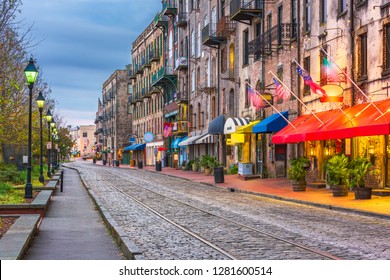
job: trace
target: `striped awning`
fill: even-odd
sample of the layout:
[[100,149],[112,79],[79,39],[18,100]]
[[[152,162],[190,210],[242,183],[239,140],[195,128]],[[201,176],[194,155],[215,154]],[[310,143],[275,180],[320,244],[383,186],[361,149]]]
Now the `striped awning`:
[[248,118],[244,118],[239,117],[235,118],[228,118],[225,123],[224,128],[224,134],[228,134],[235,133],[238,128],[242,126],[248,125],[250,123],[250,119]]
[[208,144],[215,143],[214,135],[210,134],[206,133],[208,134],[206,134],[195,141],[195,144]]

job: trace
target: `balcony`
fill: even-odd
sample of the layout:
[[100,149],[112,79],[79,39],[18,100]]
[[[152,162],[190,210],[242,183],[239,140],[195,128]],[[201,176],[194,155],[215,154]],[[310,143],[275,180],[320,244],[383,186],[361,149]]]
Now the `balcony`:
[[289,23],[282,23],[282,24],[274,26],[270,29],[253,40],[248,43],[249,55],[253,55],[257,57],[262,56],[270,56],[275,51],[279,49],[283,48],[284,45],[289,47],[291,39],[293,39],[296,33],[296,26]]
[[186,70],[188,67],[188,61],[186,57],[180,57],[176,59],[175,64],[175,70]]
[[162,3],[162,14],[166,15],[167,16],[173,16],[177,14],[177,8],[175,2],[176,1],[172,1],[166,0],[166,1]]
[[236,27],[236,22],[231,20],[229,16],[225,16],[220,19],[217,24],[217,34],[221,37],[226,38],[235,31]]
[[168,83],[172,83],[172,85],[175,85],[176,83],[177,76],[174,71],[173,66],[167,66],[159,69],[156,73],[152,75],[152,81],[151,85],[154,86],[167,86]]
[[142,68],[139,64],[135,64],[135,65],[134,69],[136,74],[143,74],[143,69]]
[[143,69],[147,68],[151,68],[151,63],[149,57],[145,58],[143,58],[141,59],[142,63],[142,67]]
[[172,134],[175,135],[184,134],[188,134],[188,121],[178,121],[173,124],[172,130]]
[[129,78],[135,80],[136,78],[136,77],[135,73],[133,69],[132,69],[128,71]]
[[262,9],[264,0],[254,0],[250,1],[242,0],[231,0],[230,3],[230,19],[236,21],[242,21],[247,20],[251,21],[254,17],[261,17],[262,13]]
[[216,30],[216,25],[212,26],[209,24],[202,29],[202,44],[210,47],[217,46],[226,41],[226,38],[224,38],[220,36],[218,36]]
[[160,61],[160,56],[157,50],[151,50],[149,54],[150,62],[156,62]]
[[188,14],[185,12],[181,12],[177,15],[176,20],[177,26],[180,28],[185,28],[187,25],[188,18]]
[[153,22],[155,27],[162,28],[166,28],[168,25],[168,18],[167,16],[160,13],[158,13],[155,17]]

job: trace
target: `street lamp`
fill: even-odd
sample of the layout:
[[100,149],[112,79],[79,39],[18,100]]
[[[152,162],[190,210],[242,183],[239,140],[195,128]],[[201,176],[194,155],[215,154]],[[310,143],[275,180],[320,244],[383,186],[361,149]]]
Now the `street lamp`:
[[44,182],[43,171],[42,152],[43,148],[42,129],[42,111],[44,106],[45,100],[43,96],[41,91],[39,91],[38,96],[36,102],[38,106],[39,110],[40,118],[40,173],[39,180],[42,184]]
[[28,148],[27,161],[28,159],[27,166],[27,180],[25,188],[25,198],[32,198],[32,193],[31,172],[31,167],[32,169],[31,162],[32,152],[31,145],[32,147],[31,141],[32,135],[31,137],[32,131],[32,93],[33,87],[38,75],[38,72],[35,66],[33,58],[31,57],[27,66],[24,70],[25,75],[28,83],[29,93],[29,111],[28,134]]
[[51,161],[52,165],[50,166],[52,166],[51,173],[54,174],[55,172],[54,167],[55,163],[54,158],[55,151],[54,146],[54,133],[56,125],[55,121],[53,120],[50,124],[52,137],[51,140],[52,138],[51,148],[53,152],[51,156],[52,156]]
[[47,176],[50,177],[51,177],[50,163],[51,161],[51,148],[50,137],[51,133],[50,129],[52,120],[53,118],[50,109],[48,109],[46,114],[46,118],[48,125],[48,138],[47,153],[48,167]]

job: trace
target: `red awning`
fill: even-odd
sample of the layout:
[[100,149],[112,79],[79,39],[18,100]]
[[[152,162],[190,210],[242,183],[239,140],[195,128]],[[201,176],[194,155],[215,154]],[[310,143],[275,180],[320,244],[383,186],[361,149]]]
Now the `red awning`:
[[158,151],[166,151],[167,149],[168,148],[162,147],[158,147]]
[[[308,141],[350,138],[362,136],[383,135],[390,134],[390,99],[379,101],[373,103],[378,107],[379,111],[371,104],[367,103],[357,105],[344,109],[342,113],[339,109],[315,113],[316,115],[324,124],[321,124],[319,120],[310,114],[301,116],[292,122],[295,127],[288,125],[272,137],[273,144],[294,143]],[[380,110],[384,114],[382,117]]]

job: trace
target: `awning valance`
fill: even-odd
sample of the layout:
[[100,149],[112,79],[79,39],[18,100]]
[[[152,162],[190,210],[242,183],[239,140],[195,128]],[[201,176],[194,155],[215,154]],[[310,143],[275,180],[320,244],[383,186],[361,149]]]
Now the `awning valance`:
[[248,124],[237,129],[236,132],[237,133],[243,134],[244,133],[252,133],[252,130],[253,126],[257,125],[260,121],[261,120],[258,120],[251,122]]
[[195,141],[195,144],[206,144],[215,143],[214,138],[214,136],[210,134],[206,133],[208,134],[206,134]]
[[209,125],[208,128],[208,133],[211,134],[224,134],[224,124],[225,126],[226,119],[224,115],[220,115],[212,120]]
[[233,145],[240,144],[244,143],[245,139],[245,137],[243,133],[234,133],[230,134],[230,136],[231,137],[226,139],[226,144],[229,145]]
[[[278,113],[275,113],[268,117],[263,120],[252,128],[252,133],[270,133],[279,131],[287,125],[287,121]],[[288,111],[284,111],[280,113],[287,119],[288,119]]]
[[143,143],[141,144],[135,144],[128,146],[123,149],[123,151],[140,150],[144,150],[146,145],[147,144]]
[[312,114],[300,116],[291,123],[296,127],[294,128],[290,125],[287,126],[272,137],[272,142],[276,144],[287,143],[294,143],[307,141],[324,140],[350,138],[364,136],[385,135],[390,133],[390,114],[388,114],[390,106],[390,99],[374,102],[379,111],[373,105],[369,103],[361,104],[344,109],[342,113],[340,110],[333,110],[315,113],[316,115],[324,124],[321,124]]
[[187,136],[185,137],[176,138],[171,144],[171,148],[174,149],[179,148],[178,144],[188,138]]
[[196,140],[205,135],[206,133],[205,134],[197,135],[189,137],[185,140],[184,140],[178,144],[179,148],[182,147],[194,144]]
[[244,118],[239,117],[235,118],[228,118],[225,123],[224,128],[224,134],[228,134],[235,133],[238,128],[242,126],[248,125],[250,123],[250,119],[248,118]]

